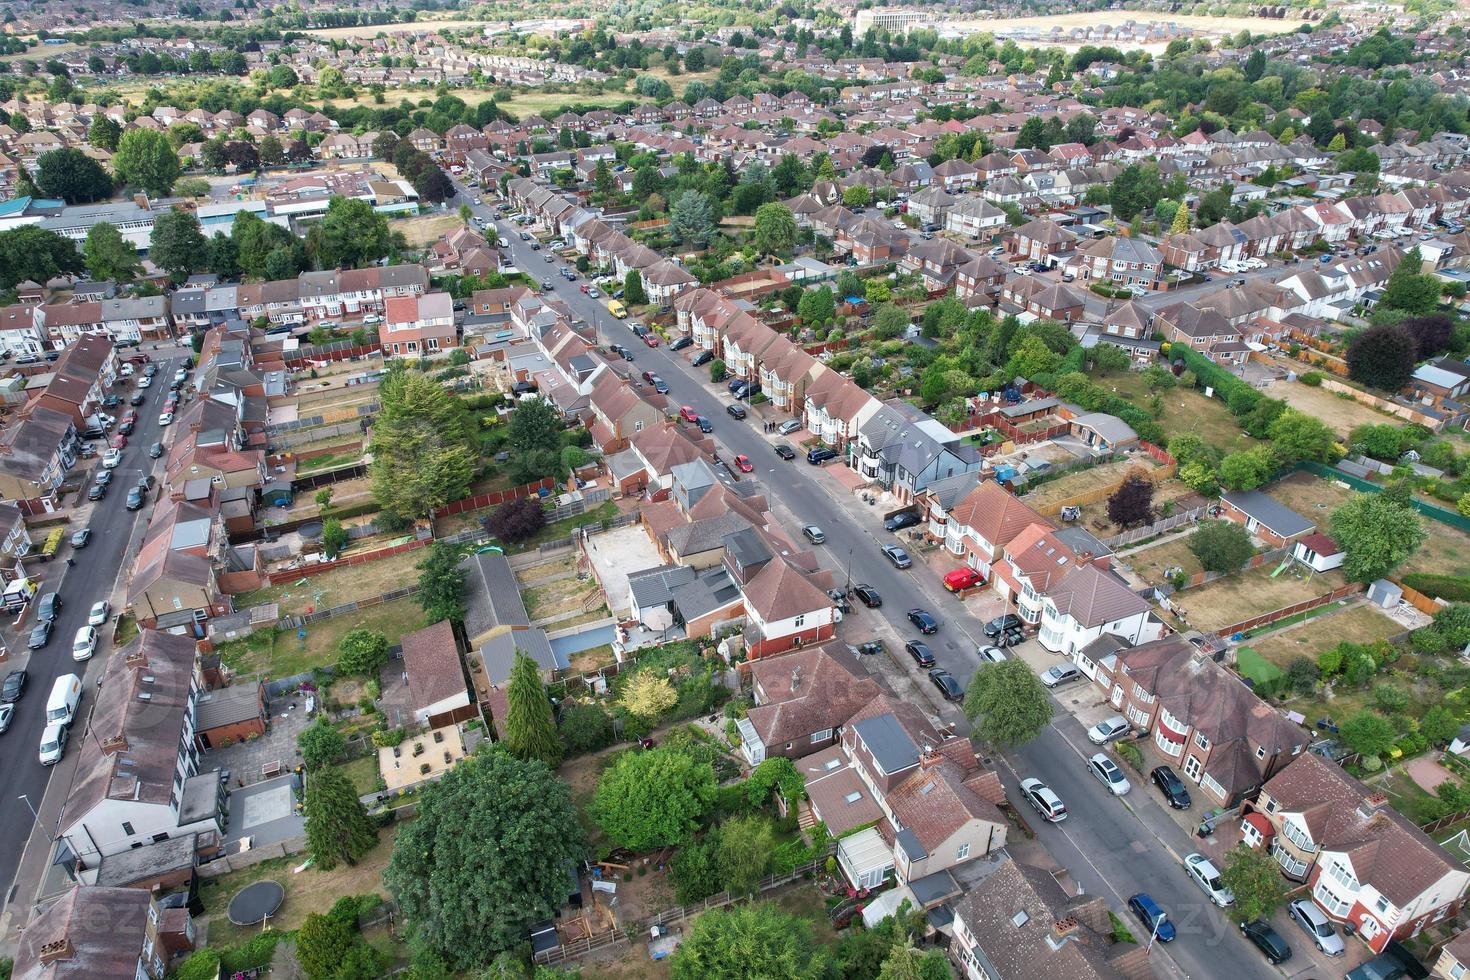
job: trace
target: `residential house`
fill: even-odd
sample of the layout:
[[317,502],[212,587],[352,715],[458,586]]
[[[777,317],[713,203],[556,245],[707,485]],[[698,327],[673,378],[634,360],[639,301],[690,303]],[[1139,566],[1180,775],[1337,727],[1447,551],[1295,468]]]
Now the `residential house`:
[[972,443],[909,403],[897,400],[883,405],[861,425],[857,439],[848,445],[849,463],[861,476],[891,492],[902,503],[910,502],[932,482],[962,473],[979,471],[984,459]]
[[845,644],[832,642],[751,663],[752,694],[755,703],[738,722],[742,754],[753,767],[773,755],[795,760],[835,744],[845,723],[883,691],[879,684],[862,668]]
[[385,312],[379,330],[379,338],[385,356],[426,356],[454,348],[457,336],[454,320],[452,299],[448,293],[438,292],[429,294],[392,297],[385,300]]
[[466,684],[458,646],[452,624],[446,619],[406,634],[402,638],[404,669],[414,721],[431,728],[443,727],[472,718],[477,714]]
[[57,507],[56,493],[65,478],[66,473],[75,462],[79,441],[75,424],[71,416],[43,406],[35,406],[22,410],[0,433],[0,499],[11,500],[28,513],[49,512]]
[[164,980],[174,956],[193,950],[195,942],[194,927],[186,907],[163,908],[147,890],[136,888],[76,885],[51,904],[43,906],[21,931],[11,974],[14,980],[91,980],[95,978],[132,978],[136,980]]
[[1253,535],[1276,547],[1283,547],[1315,530],[1316,524],[1259,490],[1225,492],[1221,497],[1221,517],[1242,525]]
[[1011,234],[1009,240],[1011,254],[1018,258],[1039,262],[1049,262],[1059,256],[1072,250],[1077,239],[1077,235],[1046,218],[1037,218],[1017,228]]

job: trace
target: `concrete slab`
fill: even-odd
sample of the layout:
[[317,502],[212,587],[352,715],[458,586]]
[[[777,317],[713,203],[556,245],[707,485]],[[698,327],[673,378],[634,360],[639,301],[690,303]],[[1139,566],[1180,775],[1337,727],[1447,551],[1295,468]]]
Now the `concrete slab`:
[[248,830],[289,815],[292,809],[292,795],[289,787],[278,786],[268,790],[251,795],[246,799],[241,827]]
[[229,799],[230,820],[226,837],[228,843],[250,838],[254,847],[298,837],[304,832],[304,817],[297,812],[294,774],[288,774],[231,791]]
[[620,619],[626,619],[632,610],[628,590],[628,576],[633,573],[665,564],[646,526],[640,523],[595,534],[585,540],[584,548],[599,583],[615,616]]

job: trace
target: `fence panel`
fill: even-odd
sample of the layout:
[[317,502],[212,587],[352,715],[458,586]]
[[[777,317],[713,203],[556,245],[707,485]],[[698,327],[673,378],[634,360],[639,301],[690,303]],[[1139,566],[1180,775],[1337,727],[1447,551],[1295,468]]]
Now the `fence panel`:
[[294,581],[300,578],[321,574],[341,568],[359,565],[399,555],[428,546],[433,543],[431,538],[424,538],[397,545],[392,547],[350,556],[332,561],[271,572],[268,576],[271,585],[277,585]]
[[1205,512],[1206,508],[1202,506],[1164,518],[1147,526],[1126,531],[1102,542],[1111,549],[1115,549],[1170,531],[1186,523],[1197,521]]

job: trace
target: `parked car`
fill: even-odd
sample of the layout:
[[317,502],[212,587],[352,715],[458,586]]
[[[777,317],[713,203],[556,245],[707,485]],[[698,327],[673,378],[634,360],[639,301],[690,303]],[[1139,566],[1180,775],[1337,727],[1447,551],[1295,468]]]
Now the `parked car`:
[[99,600],[91,607],[88,617],[88,625],[93,626],[99,626],[105,624],[110,613],[110,603],[106,600]]
[[990,645],[983,645],[977,650],[977,654],[982,664],[985,663],[998,663],[1008,659],[1007,655],[1003,649]]
[[807,458],[808,463],[812,465],[820,465],[825,462],[837,458],[838,455],[836,451],[827,447],[816,447],[808,451]]
[[0,704],[0,735],[7,731],[11,724],[15,710],[14,704]]
[[1176,773],[1167,764],[1153,769],[1150,775],[1151,780],[1164,796],[1169,806],[1174,809],[1185,810],[1189,809],[1191,805],[1191,799],[1187,789]]
[[733,464],[741,473],[750,473],[754,471],[754,466],[749,457],[743,454],[738,454],[734,457]]
[[929,678],[945,700],[953,702],[961,701],[964,696],[964,689],[956,678],[947,671],[940,668],[934,668],[929,671]]
[[873,608],[881,607],[882,603],[882,599],[878,591],[868,584],[858,584],[853,588],[853,593],[866,607]]
[[102,461],[102,466],[108,469],[116,468],[120,463],[122,456],[121,450],[117,448],[110,448],[103,454]]
[[1113,795],[1118,796],[1126,795],[1131,789],[1131,785],[1118,765],[1104,753],[1097,753],[1090,757],[1087,764],[1088,769]]
[[939,624],[929,612],[921,608],[914,608],[907,611],[907,618],[922,634],[929,635],[937,632]]
[[904,549],[895,545],[885,545],[881,549],[884,556],[898,569],[906,569],[912,567],[912,560]]
[[1183,864],[1187,874],[1215,905],[1225,907],[1234,904],[1234,894],[1225,886],[1218,870],[1206,856],[1196,852],[1185,856]]
[[1065,684],[1081,680],[1085,675],[1075,666],[1068,664],[1050,667],[1040,675],[1040,679],[1044,686],[1051,688],[1055,688]]
[[984,584],[984,577],[978,570],[967,567],[962,567],[950,571],[943,576],[942,582],[945,589],[955,593]]
[[1008,630],[1025,628],[1023,622],[1016,614],[1009,613],[988,621],[983,628],[984,635],[992,638],[997,637]]
[[917,513],[911,510],[901,512],[888,517],[884,522],[884,529],[890,532],[896,532],[900,530],[918,525],[921,519]]
[[126,501],[125,506],[128,511],[136,511],[141,509],[145,502],[145,494],[141,487],[134,486],[129,490]]
[[1273,965],[1282,963],[1290,959],[1293,951],[1283,938],[1264,920],[1256,920],[1241,924],[1240,928],[1245,937],[1260,950]]
[[120,450],[127,446],[128,440],[126,435],[119,433],[112,438],[109,443],[111,449]]
[[693,345],[693,339],[687,336],[683,336],[672,342],[669,346],[670,351],[681,351]]
[[803,423],[798,419],[791,419],[782,423],[777,430],[780,435],[789,435],[802,429]]
[[53,591],[46,593],[42,596],[38,605],[37,615],[38,621],[53,622],[58,618],[63,607],[63,602],[58,593]]
[[695,367],[700,367],[714,360],[714,352],[706,350],[695,356],[691,361],[691,365]]
[[52,629],[52,623],[48,621],[41,621],[30,632],[27,645],[29,649],[36,650],[44,648],[49,642]]
[[79,662],[88,660],[95,654],[98,637],[96,629],[88,624],[78,628],[75,635],[72,650],[72,660]]
[[1129,733],[1131,729],[1130,723],[1121,714],[1106,719],[1098,723],[1088,730],[1087,736],[1092,743],[1098,745],[1104,745]]
[[39,760],[41,764],[47,766],[54,765],[60,761],[64,754],[69,735],[69,729],[64,725],[58,722],[47,725],[41,738],[39,749]]
[[146,400],[146,395],[141,392],[135,392],[129,399],[129,404],[134,407],[142,405]]
[[91,528],[83,528],[71,534],[70,543],[73,549],[84,549],[89,542],[91,535]]
[[1020,788],[1025,799],[1046,822],[1057,823],[1066,819],[1068,812],[1065,806],[1056,793],[1040,780],[1033,777],[1021,781]]
[[163,447],[161,441],[155,441],[150,446],[148,452],[149,459],[158,459],[163,453]]
[[27,672],[24,668],[8,671],[0,685],[0,703],[15,703],[23,696],[28,676]]
[[802,525],[801,532],[812,544],[821,544],[825,543],[825,534],[819,525],[812,524]]
[[793,460],[796,455],[795,451],[787,444],[782,443],[775,446],[774,450],[778,456],[784,460],[789,461]]
[[1288,903],[1288,914],[1311,937],[1316,948],[1327,956],[1336,957],[1345,954],[1345,945],[1331,921],[1313,901],[1308,898],[1298,898]]
[[936,662],[931,649],[922,641],[914,640],[905,643],[905,650],[920,668],[929,668],[934,666]]
[[1160,943],[1172,942],[1176,937],[1175,926],[1168,919],[1166,914],[1147,893],[1139,893],[1130,897],[1127,902],[1128,907],[1144,926],[1149,936],[1155,936]]
[[734,418],[743,420],[747,414],[746,410],[743,406],[736,404],[727,405],[727,413]]
[[679,417],[685,421],[693,423],[699,418],[698,413],[690,406],[684,405],[679,410]]
[[88,490],[86,497],[87,501],[99,501],[105,497],[107,490],[107,484],[101,483],[94,483]]

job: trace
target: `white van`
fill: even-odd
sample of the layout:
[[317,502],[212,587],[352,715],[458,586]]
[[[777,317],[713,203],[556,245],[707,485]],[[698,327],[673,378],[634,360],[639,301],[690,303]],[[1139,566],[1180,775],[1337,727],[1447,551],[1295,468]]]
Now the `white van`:
[[40,763],[47,766],[53,765],[59,762],[63,756],[68,739],[69,732],[65,725],[58,722],[46,726],[40,742],[38,755]]
[[82,691],[82,682],[76,674],[66,674],[56,679],[47,702],[46,720],[48,725],[59,723],[68,726],[73,722]]

